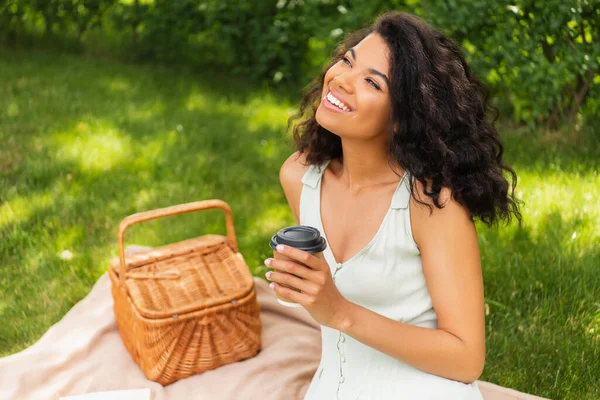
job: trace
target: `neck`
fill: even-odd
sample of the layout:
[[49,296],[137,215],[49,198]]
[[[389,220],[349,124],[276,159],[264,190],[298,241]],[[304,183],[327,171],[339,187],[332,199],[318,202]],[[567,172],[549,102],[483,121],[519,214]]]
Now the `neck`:
[[343,138],[342,143],[343,158],[341,164],[337,165],[333,172],[348,189],[350,191],[357,192],[368,187],[379,186],[384,186],[389,184],[398,182],[403,172],[401,168],[393,162],[394,170],[388,161],[387,148],[387,144],[376,143],[375,141],[353,141]]

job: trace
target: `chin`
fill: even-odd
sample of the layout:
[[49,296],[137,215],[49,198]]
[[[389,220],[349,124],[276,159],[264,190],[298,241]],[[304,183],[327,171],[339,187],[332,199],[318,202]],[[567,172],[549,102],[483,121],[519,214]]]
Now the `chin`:
[[320,126],[325,129],[338,136],[339,136],[336,131],[339,131],[338,127],[339,123],[330,123],[332,122],[327,120],[327,116],[323,117],[323,113],[327,113],[327,110],[321,110],[322,106],[321,104],[315,113],[315,119]]

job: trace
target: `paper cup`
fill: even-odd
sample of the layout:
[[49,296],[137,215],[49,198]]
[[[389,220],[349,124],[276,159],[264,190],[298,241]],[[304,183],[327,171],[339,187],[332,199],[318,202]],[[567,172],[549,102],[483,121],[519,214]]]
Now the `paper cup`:
[[[300,262],[290,258],[276,251],[276,245],[282,244],[306,251],[322,259],[324,251],[327,245],[325,238],[321,237],[319,230],[309,226],[300,225],[287,227],[280,230],[271,238],[270,246],[273,250],[273,258],[280,260],[289,260],[298,263]],[[278,302],[283,305],[289,307],[301,307],[301,305],[287,298],[276,294]],[[281,283],[277,284],[292,290],[297,290]]]

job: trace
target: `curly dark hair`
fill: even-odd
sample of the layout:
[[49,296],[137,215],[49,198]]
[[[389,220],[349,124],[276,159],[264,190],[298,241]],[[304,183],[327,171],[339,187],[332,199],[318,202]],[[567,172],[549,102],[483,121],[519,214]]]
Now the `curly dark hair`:
[[[414,178],[412,196],[419,203],[432,207],[415,196],[415,180],[423,185],[425,195],[431,198],[436,208],[442,208],[439,198],[442,187],[449,188],[455,200],[469,210],[471,221],[478,219],[489,226],[500,220],[510,221],[515,215],[521,225],[522,218],[519,209],[520,201],[513,196],[517,178],[515,171],[502,162],[503,146],[494,125],[498,117],[498,109],[488,103],[489,91],[469,69],[458,45],[418,17],[401,11],[389,11],[380,15],[373,24],[348,35],[335,50],[333,58],[316,79],[308,85],[298,113],[288,119],[287,131],[293,120],[302,117],[310,105],[310,115],[294,127],[293,136],[296,150],[305,154],[308,164],[319,165],[334,157],[341,161],[343,157],[340,137],[319,125],[315,117],[321,98],[326,72],[343,57],[349,48],[356,45],[371,33],[378,33],[390,48],[390,86],[391,110],[388,160],[394,161]],[[502,171],[507,171],[512,177],[510,195],[508,182]],[[488,109],[496,114],[491,122],[486,119]]]

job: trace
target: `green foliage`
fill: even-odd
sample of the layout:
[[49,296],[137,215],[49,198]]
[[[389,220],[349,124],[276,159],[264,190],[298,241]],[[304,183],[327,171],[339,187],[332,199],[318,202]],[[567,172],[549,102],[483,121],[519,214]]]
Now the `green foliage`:
[[139,39],[139,47],[134,50],[138,57],[142,59],[152,59],[161,62],[177,62],[178,57],[184,54],[188,48],[188,38],[195,33],[201,31],[204,27],[201,14],[197,6],[198,1],[188,0],[173,1],[167,0],[156,0],[151,4],[135,9],[135,2],[132,11],[135,17],[134,21],[140,21],[135,28]]
[[[106,12],[115,4],[117,0],[7,0],[0,8],[0,20],[5,40],[11,34],[24,30],[34,31],[42,29],[47,34],[67,35],[75,33],[79,39],[89,29],[97,26]],[[16,37],[12,37],[13,42]]]
[[268,85],[295,88],[305,85],[318,74],[344,35],[369,24],[380,14],[389,10],[403,10],[420,16],[446,33],[463,47],[464,53],[473,70],[492,90],[494,103],[517,124],[531,127],[545,125],[555,131],[564,122],[579,130],[584,119],[600,113],[598,101],[600,97],[600,0],[513,0],[467,1],[463,0],[154,0],[5,0],[0,6],[0,40],[7,44],[63,43],[61,48],[113,53],[124,59],[139,61],[186,65],[193,69],[216,68]]
[[269,0],[257,2],[212,0],[205,9],[208,26],[218,26],[219,30],[214,32],[215,38],[221,40],[223,44],[230,52],[232,64],[231,69],[233,73],[242,74],[256,80],[265,79],[277,82],[299,76],[301,63],[307,56],[307,44],[306,39],[310,33],[307,29],[311,26],[305,19],[304,12],[306,8],[299,6],[296,2]]
[[548,0],[543,2],[530,0],[472,2],[462,1],[432,0],[424,2],[424,13],[433,24],[441,28],[457,41],[463,44],[473,68],[497,94],[501,105],[510,106],[515,121],[530,124],[546,122],[552,128],[556,128],[560,120],[573,120],[591,91],[598,97],[600,54],[600,8],[597,0]]

